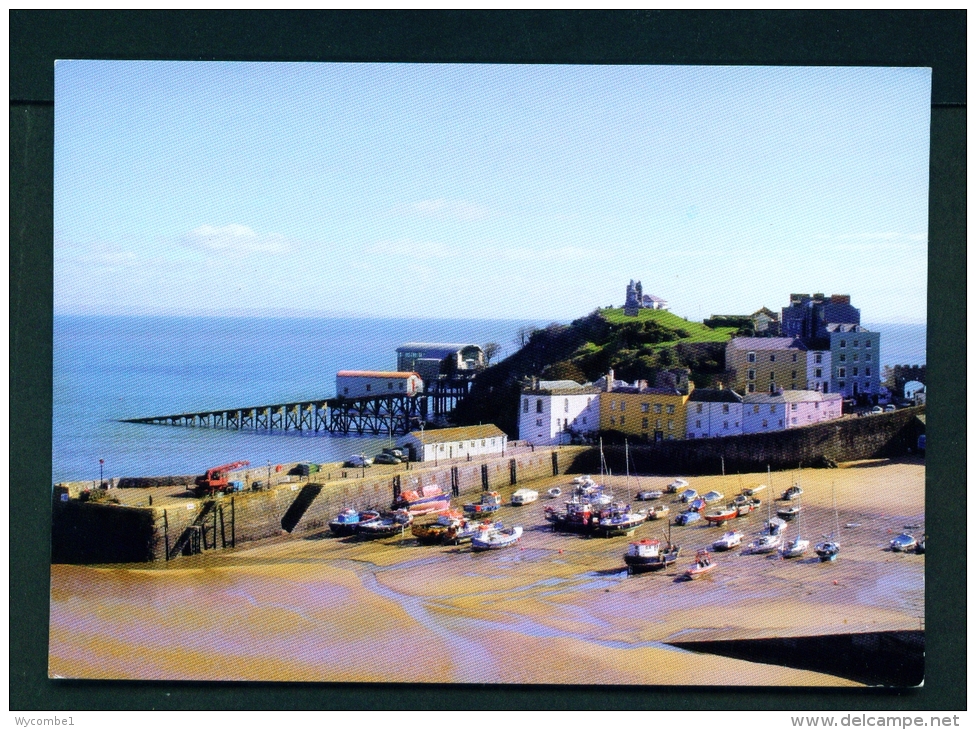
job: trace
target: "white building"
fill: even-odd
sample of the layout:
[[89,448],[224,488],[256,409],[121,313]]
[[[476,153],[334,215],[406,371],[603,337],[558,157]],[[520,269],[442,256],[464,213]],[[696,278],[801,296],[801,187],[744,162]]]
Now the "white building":
[[440,460],[504,454],[507,442],[507,435],[493,424],[484,425],[415,431],[401,438],[397,445],[409,452],[411,461],[431,462]]
[[825,394],[807,390],[788,390],[773,394],[750,394],[743,397],[743,434],[760,433],[810,425],[842,417],[842,395],[837,393]]
[[600,419],[599,400],[600,389],[591,385],[581,385],[573,380],[545,381],[536,380],[521,393],[519,420],[519,439],[535,445],[569,444],[573,435],[589,435],[598,432]]
[[405,395],[413,396],[423,391],[423,382],[420,376],[415,372],[370,371],[342,370],[337,373],[336,380],[336,396],[352,398],[366,396]]
[[728,389],[695,388],[686,402],[686,435],[687,439],[702,438],[711,438],[743,434],[743,396]]
[[831,350],[809,350],[807,356],[806,389],[823,393],[828,393],[831,375]]

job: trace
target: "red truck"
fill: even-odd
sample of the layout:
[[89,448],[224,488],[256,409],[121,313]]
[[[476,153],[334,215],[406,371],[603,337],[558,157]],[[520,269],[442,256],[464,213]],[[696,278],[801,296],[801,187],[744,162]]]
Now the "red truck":
[[196,477],[195,482],[194,493],[198,496],[207,496],[212,495],[217,492],[227,492],[231,484],[228,480],[228,473],[235,469],[248,466],[249,461],[239,461],[233,463],[215,467],[208,469],[205,474]]

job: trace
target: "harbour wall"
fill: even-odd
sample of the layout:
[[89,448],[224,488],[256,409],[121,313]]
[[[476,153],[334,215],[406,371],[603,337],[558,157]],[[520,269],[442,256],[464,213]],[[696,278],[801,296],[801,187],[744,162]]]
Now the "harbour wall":
[[[901,456],[916,449],[918,436],[925,431],[917,417],[925,411],[923,406],[856,418],[846,418],[815,425],[766,433],[718,438],[654,442],[632,441],[629,445],[630,471],[643,474],[698,475],[742,472],[760,471],[768,466],[774,470],[828,466],[835,462]],[[625,473],[625,448],[622,443],[610,445],[605,443],[603,451],[607,466],[615,474]],[[600,453],[592,449],[580,453],[569,471],[594,474],[600,470]]]
[[413,463],[410,468],[382,476],[318,481],[328,474],[313,474],[308,481],[286,482],[261,491],[234,493],[205,500],[192,498],[179,505],[133,507],[101,502],[84,502],[72,497],[69,485],[57,485],[54,491],[52,543],[52,563],[122,563],[163,561],[194,552],[235,547],[250,542],[288,534],[299,535],[324,531],[338,512],[347,507],[388,509],[392,503],[394,479],[399,478],[401,490],[412,489],[416,478],[423,485],[437,484],[449,492],[455,484],[458,496],[473,499],[484,489],[483,473],[491,490],[567,472],[584,447],[560,447],[477,461],[458,460],[433,466]]

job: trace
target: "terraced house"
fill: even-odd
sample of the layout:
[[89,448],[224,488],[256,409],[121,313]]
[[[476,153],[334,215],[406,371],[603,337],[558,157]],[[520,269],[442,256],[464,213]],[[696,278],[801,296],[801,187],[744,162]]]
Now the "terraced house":
[[640,439],[658,441],[684,438],[686,431],[686,403],[695,386],[685,378],[669,384],[666,379],[660,379],[654,387],[648,387],[646,381],[638,381],[630,385],[620,385],[613,381],[612,370],[606,381],[608,390],[600,395],[600,429],[617,431]]
[[759,393],[773,394],[781,390],[796,390],[806,387],[808,370],[807,357],[807,348],[798,337],[740,337],[731,340],[726,349],[726,367],[733,389],[744,394]]

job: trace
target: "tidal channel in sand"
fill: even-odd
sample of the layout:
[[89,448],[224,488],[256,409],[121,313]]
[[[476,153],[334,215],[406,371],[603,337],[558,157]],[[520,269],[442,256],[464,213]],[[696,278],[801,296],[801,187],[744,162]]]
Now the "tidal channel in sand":
[[[888,541],[910,524],[917,535],[924,532],[924,463],[916,459],[851,463],[839,469],[773,473],[770,484],[765,473],[685,478],[701,493],[715,488],[730,498],[744,488],[768,482],[760,511],[733,524],[749,536],[759,531],[766,516],[765,501],[779,496],[795,479],[803,485],[803,534],[813,542],[834,531],[833,492],[838,506],[842,552],[836,563],[819,563],[813,553],[795,561],[734,551],[717,555],[718,568],[710,578],[689,583],[677,579],[699,548],[709,546],[728,527],[672,527],[672,539],[683,547],[677,571],[628,577],[621,558],[630,540],[663,535],[665,522],[646,522],[634,536],[608,539],[553,532],[543,516],[546,499],[521,507],[503,506],[497,519],[526,528],[517,547],[476,555],[465,547],[423,547],[410,538],[365,542],[331,536],[327,531],[201,555],[153,566],[52,566],[49,673],[58,677],[136,679],[616,684],[781,685],[845,686],[855,683],[825,674],[690,652],[670,647],[667,641],[801,636],[920,629],[924,620],[924,556],[889,552]],[[672,476],[609,478],[617,498],[665,485]],[[571,480],[565,476],[527,484],[541,493]]]

